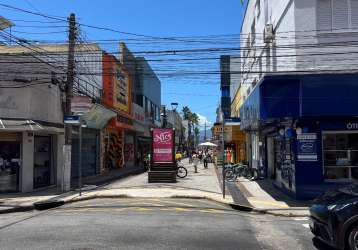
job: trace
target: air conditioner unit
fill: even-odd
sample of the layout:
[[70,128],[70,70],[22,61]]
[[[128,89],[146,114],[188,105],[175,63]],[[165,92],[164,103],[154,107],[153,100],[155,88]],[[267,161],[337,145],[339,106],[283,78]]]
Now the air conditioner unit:
[[265,43],[269,43],[272,42],[272,41],[274,37],[273,29],[273,25],[271,24],[266,24],[264,30],[264,41]]

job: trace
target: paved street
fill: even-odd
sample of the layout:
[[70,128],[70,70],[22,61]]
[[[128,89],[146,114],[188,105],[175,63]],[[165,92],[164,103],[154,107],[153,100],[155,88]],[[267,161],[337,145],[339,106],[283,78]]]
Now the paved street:
[[309,231],[306,218],[288,218],[239,212],[221,204],[205,200],[181,199],[134,198],[132,199],[98,199],[73,203],[53,210],[0,215],[0,237],[1,249],[143,249],[283,249],[316,249],[312,244],[312,236]]

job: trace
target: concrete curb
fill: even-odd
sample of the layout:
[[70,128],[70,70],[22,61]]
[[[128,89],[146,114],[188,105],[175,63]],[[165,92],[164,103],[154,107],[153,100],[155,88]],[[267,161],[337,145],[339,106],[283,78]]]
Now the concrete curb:
[[[294,209],[285,209],[286,213],[275,210],[263,209],[253,208],[255,207],[229,202],[225,202],[221,200],[216,198],[203,195],[204,196],[192,195],[173,195],[164,198],[175,199],[201,199],[210,200],[230,207],[238,211],[247,212],[251,212],[261,214],[267,214],[275,216],[284,217],[302,217],[309,216],[308,212],[305,214],[294,214],[289,211],[297,211]],[[57,199],[52,199],[48,200],[48,204],[46,204],[46,201],[41,201],[42,205],[46,206],[46,209],[54,208],[55,207],[59,207],[59,202],[61,205],[70,204],[77,202],[85,201],[95,199],[101,199],[128,198],[146,198],[144,197],[135,197],[130,195],[124,194],[113,195],[109,194],[94,194],[92,195],[88,195],[72,197],[68,197]],[[36,208],[36,204],[24,206],[18,206],[3,210],[0,210],[0,214],[14,213],[19,212],[25,212],[35,210],[45,210]],[[155,197],[160,198],[162,197]],[[156,198],[152,197],[150,198]]]
[[27,205],[25,206],[16,206],[6,209],[2,209],[0,210],[0,214],[4,214],[20,212],[26,212],[31,211],[35,209],[35,206],[33,205]]
[[[294,209],[289,209],[285,210],[289,212],[286,213],[280,212],[274,210],[264,209],[257,209],[255,208],[251,211],[261,214],[266,214],[275,216],[280,217],[289,217],[293,218],[302,217],[308,217],[309,215],[308,209],[307,208],[307,213],[303,214],[296,214],[289,211],[298,211]],[[302,211],[301,209],[300,211]]]

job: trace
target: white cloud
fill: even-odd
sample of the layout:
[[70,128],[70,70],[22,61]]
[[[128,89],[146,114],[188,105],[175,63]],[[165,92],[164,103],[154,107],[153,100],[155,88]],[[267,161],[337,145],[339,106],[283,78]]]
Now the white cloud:
[[212,122],[211,122],[204,116],[197,113],[197,114],[199,118],[199,127],[200,125],[199,129],[201,130],[205,130],[205,121],[206,123],[206,128],[208,129],[212,126]]

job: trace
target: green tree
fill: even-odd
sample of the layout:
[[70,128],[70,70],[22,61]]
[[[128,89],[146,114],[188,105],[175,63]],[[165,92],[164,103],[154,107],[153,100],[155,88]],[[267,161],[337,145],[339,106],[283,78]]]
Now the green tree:
[[[189,107],[188,106],[184,106],[182,110],[183,118],[186,120],[188,120],[188,146],[190,147],[194,147],[196,135],[195,132],[196,127],[199,123],[199,118],[197,114],[191,111]],[[194,134],[192,133],[194,130]]]
[[199,142],[199,139],[200,131],[198,127],[195,127],[194,131],[195,137],[195,145],[193,146],[197,146]]

